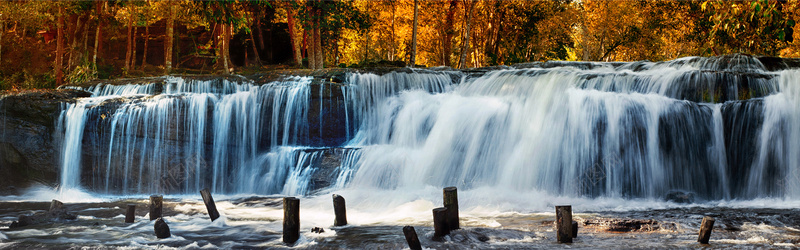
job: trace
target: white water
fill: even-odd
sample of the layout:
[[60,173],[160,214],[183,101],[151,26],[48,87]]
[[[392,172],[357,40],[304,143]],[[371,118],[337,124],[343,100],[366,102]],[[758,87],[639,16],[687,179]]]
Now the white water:
[[[564,63],[564,67],[495,70],[474,79],[459,72],[430,72],[375,74],[351,74],[340,88],[344,102],[338,106],[319,100],[319,112],[341,109],[342,123],[334,124],[349,140],[346,144],[309,147],[308,141],[325,134],[323,120],[310,120],[311,78],[298,78],[257,86],[243,80],[194,81],[171,77],[161,84],[92,87],[94,94],[123,97],[117,106],[105,104],[93,109],[74,104],[62,116],[65,142],[77,138],[92,142],[93,169],[91,183],[81,183],[103,193],[191,193],[208,186],[216,193],[303,195],[338,190],[370,190],[378,193],[455,186],[463,190],[484,189],[543,194],[555,197],[604,197],[610,199],[658,199],[675,190],[696,193],[698,198],[714,200],[795,197],[798,180],[798,156],[800,121],[796,71],[768,72],[757,60],[735,57],[731,58],[686,58],[663,63],[575,64]],[[78,182],[80,165],[74,162],[88,146],[65,143],[64,148],[64,181]],[[319,97],[334,88],[319,85]],[[99,121],[91,121],[99,115],[90,112],[109,113]],[[92,131],[100,136],[83,136],[81,131]],[[354,148],[335,154],[335,147]],[[308,131],[312,124],[318,127],[320,131]],[[752,147],[739,141],[756,141]]]
[[[642,197],[659,198],[676,189],[699,193],[703,198],[722,199],[783,195],[788,189],[768,183],[744,193],[732,193],[730,175],[727,164],[724,126],[721,107],[728,104],[700,103],[676,99],[685,87],[705,83],[701,81],[686,81],[685,75],[699,73],[691,64],[676,68],[662,67],[636,72],[606,68],[587,70],[564,68],[496,71],[460,85],[450,92],[435,94],[423,91],[406,91],[385,99],[368,112],[360,130],[348,146],[362,147],[360,166],[349,185],[354,189],[405,190],[426,186],[457,186],[461,188],[495,187],[503,190],[534,191],[571,196]],[[755,163],[749,176],[751,183],[759,181],[771,182],[777,175],[757,172],[764,168]],[[760,84],[774,92],[779,88],[775,81],[765,81]],[[795,85],[797,80],[786,80],[794,72],[785,72],[775,77]],[[779,168],[792,172],[798,164],[781,164]],[[766,135],[781,136],[787,135],[764,130],[760,138],[767,140]],[[761,157],[772,159],[776,156],[760,152]],[[776,153],[774,149],[761,147],[764,152]],[[769,96],[764,109],[770,109]],[[788,146],[797,151],[799,145]],[[786,112],[776,116],[785,117]]]
[[[79,187],[82,154],[88,148],[93,150],[95,171],[91,172],[94,190],[107,193],[172,192],[178,191],[193,192],[209,186],[216,192],[270,192],[274,190],[256,190],[252,186],[235,188],[231,173],[238,172],[245,173],[245,169],[259,163],[253,160],[271,147],[295,144],[302,133],[297,131],[305,125],[302,121],[306,115],[310,78],[293,77],[286,81],[257,86],[247,82],[238,83],[225,80],[220,82],[202,81],[188,82],[181,78],[168,77],[164,86],[164,93],[154,93],[155,85],[96,86],[91,89],[99,96],[81,99],[77,104],[67,106],[61,116],[59,127],[64,132],[62,148],[62,187],[69,188]],[[85,130],[90,130],[100,135],[84,137]],[[82,144],[85,140],[91,140],[93,148]],[[263,137],[272,138],[265,143]],[[214,150],[208,150],[210,144]]]

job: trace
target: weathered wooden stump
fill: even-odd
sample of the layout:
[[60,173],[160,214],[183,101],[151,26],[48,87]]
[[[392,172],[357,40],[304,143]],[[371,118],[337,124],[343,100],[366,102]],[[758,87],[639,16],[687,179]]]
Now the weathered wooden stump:
[[49,212],[57,212],[64,209],[63,207],[63,203],[57,200],[53,199],[51,202],[50,209],[49,207]]
[[154,220],[158,218],[162,217],[163,200],[163,196],[159,195],[153,195],[151,196],[150,197],[150,212],[149,214],[150,220]]
[[283,227],[283,242],[288,244],[292,244],[296,242],[299,238],[300,221],[299,214],[299,199],[292,197],[285,197],[283,201],[284,216]]
[[578,228],[578,222],[574,221],[572,221],[572,238],[577,238]]
[[157,238],[161,239],[165,238],[169,238],[171,235],[169,227],[165,221],[160,217],[155,221],[154,226],[154,230],[157,237]]
[[556,206],[556,217],[557,235],[557,239],[559,243],[572,243],[572,213],[571,206]]
[[447,220],[448,212],[446,207],[440,207],[432,210],[433,214],[434,229],[434,233],[433,240],[437,241],[441,241],[445,235],[449,234],[450,230]]
[[346,208],[345,203],[345,199],[341,196],[337,194],[333,194],[333,202],[335,217],[334,226],[342,226],[347,225]]
[[213,221],[220,217],[220,215],[217,209],[214,201],[209,190],[206,188],[200,191],[200,192],[206,207],[209,215],[211,219],[211,221]]
[[45,217],[40,220],[37,219],[33,221],[36,221],[59,220],[73,220],[77,218],[77,216],[69,212],[66,208],[63,203],[55,199],[51,201],[50,209],[46,213],[38,215],[36,214],[32,215],[35,217]]
[[705,216],[702,221],[699,232],[698,242],[702,244],[708,244],[710,239],[711,231],[712,233],[714,222],[715,224],[715,219],[711,217],[707,216]]
[[443,189],[443,206],[447,208],[447,220],[449,231],[455,230],[460,228],[458,205],[457,191],[457,187],[447,187]]
[[405,236],[405,238],[411,250],[422,250],[421,245],[415,230],[414,227],[410,226],[406,226],[403,228],[403,232]]
[[128,204],[127,207],[125,221],[125,223],[133,223],[135,220],[135,211],[136,205],[134,204]]

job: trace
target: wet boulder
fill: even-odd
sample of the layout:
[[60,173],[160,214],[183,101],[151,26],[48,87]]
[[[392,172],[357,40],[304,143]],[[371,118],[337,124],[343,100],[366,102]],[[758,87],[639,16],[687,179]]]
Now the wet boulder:
[[73,220],[78,219],[76,215],[68,211],[68,209],[59,201],[53,200],[50,207],[49,211],[45,212],[39,212],[29,215],[20,215],[17,221],[12,222],[9,228],[12,229],[34,225],[50,223],[57,221]]
[[171,237],[171,235],[169,227],[165,221],[161,217],[156,220],[154,225],[154,229],[156,236],[160,239],[167,238]]
[[694,193],[676,190],[672,191],[670,191],[665,197],[665,201],[670,201],[678,203],[683,203],[687,204],[689,203],[693,203],[695,199],[695,197]]

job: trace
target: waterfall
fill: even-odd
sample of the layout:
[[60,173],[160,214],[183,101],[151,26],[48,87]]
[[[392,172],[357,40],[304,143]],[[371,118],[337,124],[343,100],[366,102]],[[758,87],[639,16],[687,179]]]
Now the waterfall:
[[758,197],[777,194],[792,197],[800,197],[800,192],[797,191],[800,186],[800,150],[800,85],[800,70],[788,70],[781,72],[779,81],[781,92],[764,98],[763,111],[763,123],[758,135],[756,156],[749,173],[745,173],[748,177],[746,184],[749,188],[747,194],[752,197]]
[[[467,81],[444,93],[431,93],[427,91],[404,91],[387,98],[365,113],[359,133],[350,145],[362,148],[357,170],[348,185],[355,188],[397,189],[430,186],[456,186],[467,189],[487,186],[526,191],[538,190],[568,196],[647,197],[663,197],[673,190],[693,192],[706,199],[750,198],[781,195],[799,180],[784,180],[789,173],[795,173],[797,153],[781,151],[800,149],[792,139],[797,128],[785,128],[787,124],[800,124],[793,114],[799,114],[780,92],[799,83],[789,72],[769,72],[757,61],[735,58],[686,58],[664,63],[641,62],[628,64],[597,63],[585,64],[540,65],[526,69],[497,70]],[[733,162],[749,171],[731,170],[729,158],[742,157],[726,153],[745,150],[730,139],[741,141],[753,136],[758,137],[758,151],[753,162]],[[758,105],[764,99],[763,111],[755,109],[743,114],[731,106]],[[742,129],[764,112],[764,128]]]
[[194,81],[168,76],[163,83],[151,83],[143,85],[98,85],[88,88],[95,96],[81,99],[75,105],[68,105],[61,114],[59,128],[64,133],[62,147],[62,187],[79,187],[82,165],[91,165],[91,185],[93,190],[108,193],[189,192],[195,192],[209,186],[216,192],[247,191],[234,176],[243,169],[261,163],[254,159],[272,148],[297,144],[308,133],[302,131],[305,122],[311,77],[295,77],[258,86],[246,81],[236,82],[225,80]]
[[61,186],[84,187],[102,193],[193,193],[207,186],[217,193],[306,195],[323,190],[355,189],[390,190],[453,186],[466,190],[485,187],[577,197],[660,198],[673,191],[691,192],[701,199],[746,199],[764,197],[797,197],[800,180],[800,70],[770,70],[755,57],[736,55],[710,58],[690,57],[664,62],[550,62],[464,71],[406,69],[385,73],[347,73],[344,83],[312,82],[312,77],[293,77],[260,85],[240,76],[202,80],[180,77],[153,78],[122,85],[100,84],[85,89],[95,95],[65,106],[58,123],[63,134]]
[[61,155],[62,168],[61,168],[59,188],[63,189],[78,188],[80,179],[81,149],[84,129],[86,109],[86,103],[82,102],[72,104],[67,104],[60,116],[57,127],[67,135],[63,141],[63,149]]

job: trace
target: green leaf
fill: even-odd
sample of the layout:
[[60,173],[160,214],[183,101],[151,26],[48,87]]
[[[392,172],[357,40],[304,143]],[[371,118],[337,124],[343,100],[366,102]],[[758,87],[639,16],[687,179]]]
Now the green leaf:
[[785,35],[784,31],[780,31],[778,34],[778,37],[780,41],[784,41]]

